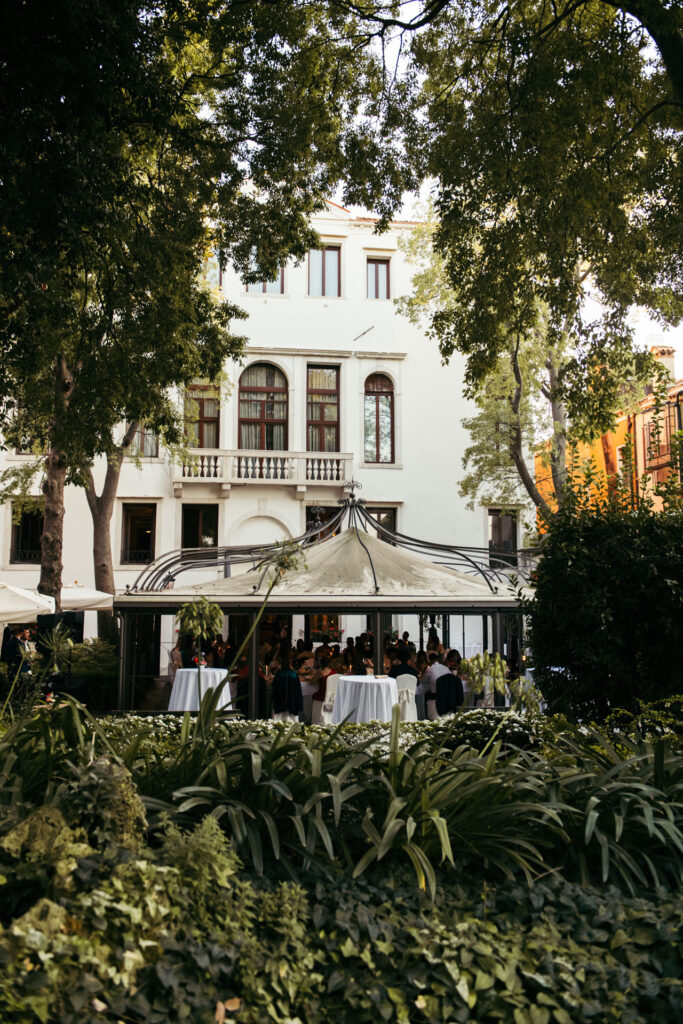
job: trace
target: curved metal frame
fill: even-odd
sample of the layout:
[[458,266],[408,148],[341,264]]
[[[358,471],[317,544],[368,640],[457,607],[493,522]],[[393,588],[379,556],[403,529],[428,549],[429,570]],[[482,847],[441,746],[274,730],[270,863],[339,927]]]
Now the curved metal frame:
[[[512,577],[524,579],[524,573],[512,566],[506,569],[489,565],[490,553],[486,548],[466,547],[425,541],[397,532],[392,531],[381,525],[365,510],[365,499],[356,498],[355,489],[361,486],[353,480],[349,496],[338,501],[339,511],[330,521],[308,530],[290,543],[306,548],[321,542],[322,534],[339,529],[348,515],[350,528],[355,530],[359,542],[366,552],[373,575],[375,592],[379,594],[379,587],[371,553],[363,541],[359,527],[365,532],[374,531],[381,539],[401,548],[415,551],[446,567],[482,577],[492,592],[496,592],[495,582],[510,584]],[[258,593],[271,557],[278,550],[279,543],[262,545],[246,545],[191,549],[177,549],[162,556],[141,572],[127,592],[145,592],[164,591],[183,572],[198,568],[214,568],[251,562],[254,573],[263,570],[253,592]]]

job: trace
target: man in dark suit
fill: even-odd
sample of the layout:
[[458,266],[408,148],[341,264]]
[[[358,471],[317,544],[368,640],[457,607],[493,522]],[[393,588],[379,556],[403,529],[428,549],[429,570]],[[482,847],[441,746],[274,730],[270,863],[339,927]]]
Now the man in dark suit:
[[28,645],[30,634],[28,627],[16,624],[12,629],[12,635],[5,646],[4,654],[8,667],[8,678],[11,682],[19,670],[22,674],[30,672],[30,663],[28,659],[29,650]]
[[458,651],[454,649],[448,653],[445,663],[449,671],[438,677],[436,681],[436,706],[439,716],[458,710],[464,704],[464,693],[462,681],[458,675],[461,659]]

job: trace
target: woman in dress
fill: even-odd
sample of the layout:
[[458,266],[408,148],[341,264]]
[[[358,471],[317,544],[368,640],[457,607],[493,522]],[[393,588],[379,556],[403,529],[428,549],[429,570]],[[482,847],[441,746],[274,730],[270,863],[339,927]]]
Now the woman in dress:
[[352,674],[357,676],[372,675],[374,670],[373,662],[369,648],[365,647],[356,646]]
[[280,667],[273,677],[272,690],[272,699],[273,713],[278,714],[284,712],[297,716],[302,712],[303,705],[300,680],[297,672],[291,668],[290,659],[290,651],[288,647],[280,653]]

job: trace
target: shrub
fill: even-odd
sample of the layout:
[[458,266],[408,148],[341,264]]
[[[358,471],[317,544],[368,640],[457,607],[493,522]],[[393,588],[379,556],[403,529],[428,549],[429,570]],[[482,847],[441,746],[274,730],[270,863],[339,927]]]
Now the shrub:
[[[509,878],[560,869],[570,877],[593,882],[614,882],[631,891],[648,884],[676,886],[683,866],[683,755],[661,744],[610,742],[599,731],[576,730],[530,750],[506,749],[498,739],[479,751],[462,744],[451,750],[448,730],[434,743],[434,729],[412,725],[407,734],[418,738],[401,746],[402,729],[396,717],[388,734],[384,725],[346,743],[343,728],[270,727],[266,723],[236,722],[212,707],[213,696],[207,695],[196,718],[169,719],[168,736],[132,735],[127,720],[102,727],[84,710],[68,700],[27,722],[17,724],[0,739],[0,805],[12,810],[45,801],[64,807],[69,822],[81,821],[89,839],[104,827],[96,801],[109,784],[96,755],[117,753],[129,768],[145,802],[154,833],[161,836],[169,817],[181,828],[191,828],[211,813],[249,866],[259,874],[295,878],[315,870],[327,877],[341,870],[359,876],[379,863],[390,872],[410,863],[421,886],[434,893],[438,881],[454,870],[480,877],[486,865]],[[67,794],[78,810],[69,816]],[[119,737],[111,744],[106,729]]]
[[65,845],[50,888],[0,932],[0,1018],[4,1024],[84,1024],[120,1020],[138,1024],[225,1019],[244,1024],[293,1022],[350,1024],[512,1021],[570,1024],[609,1020],[643,1024],[678,1020],[683,1004],[681,949],[683,902],[680,896],[634,899],[549,877],[531,888],[493,881],[444,884],[436,904],[425,899],[402,871],[356,881],[338,877],[333,884],[264,883],[245,874],[215,822],[209,817],[191,831],[165,830],[160,847],[132,859],[129,852],[108,844],[107,851]]
[[649,702],[637,701],[633,710],[617,708],[606,718],[605,725],[608,732],[615,736],[622,734],[633,736],[637,734],[644,737],[665,738],[678,746],[683,738],[683,695],[675,695],[657,701]]
[[82,643],[73,645],[70,651],[71,672],[75,675],[84,675],[99,674],[115,675],[118,671],[118,650],[112,642],[98,638],[89,638]]
[[577,720],[602,722],[614,708],[635,709],[637,701],[662,698],[683,691],[683,514],[679,511],[652,512],[647,508],[629,509],[617,499],[582,503],[572,499],[550,519],[537,569],[535,596],[521,602],[530,621],[536,680],[551,710]]

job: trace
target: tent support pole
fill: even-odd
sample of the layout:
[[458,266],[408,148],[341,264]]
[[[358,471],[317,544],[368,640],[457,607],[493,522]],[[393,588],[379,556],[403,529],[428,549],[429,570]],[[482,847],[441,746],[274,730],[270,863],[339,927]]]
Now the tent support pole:
[[128,626],[128,615],[124,610],[121,614],[119,649],[119,662],[118,685],[117,706],[119,710],[126,710],[126,686],[127,668],[129,659],[128,646],[129,627]]
[[382,614],[380,610],[376,610],[373,614],[373,629],[375,641],[373,654],[374,668],[375,675],[381,675],[383,670],[383,648],[382,625]]
[[249,689],[248,716],[251,720],[258,718],[258,682],[259,676],[258,653],[258,640],[260,631],[256,625],[256,613],[250,613],[250,625],[252,630],[249,643]]
[[501,615],[499,611],[493,613],[493,653],[503,654],[503,647],[502,624]]

